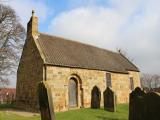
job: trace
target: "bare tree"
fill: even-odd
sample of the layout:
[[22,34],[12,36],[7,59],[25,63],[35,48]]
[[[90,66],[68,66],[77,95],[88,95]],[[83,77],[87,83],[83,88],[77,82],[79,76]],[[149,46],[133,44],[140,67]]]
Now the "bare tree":
[[141,84],[143,88],[147,88],[151,89],[152,87],[153,76],[150,74],[142,74],[141,77]]
[[160,87],[160,75],[156,75],[156,73],[154,76],[153,87],[156,88]]
[[147,88],[151,89],[152,88],[156,88],[160,87],[160,76],[155,74],[154,75],[150,74],[142,74],[141,77],[141,84],[143,88]]
[[14,10],[8,6],[6,6],[2,4],[0,4],[0,87],[1,87],[8,84],[9,82],[6,76],[7,76],[13,73],[13,72],[16,67],[19,60],[20,52],[22,48],[24,41],[26,35],[24,27],[20,24],[19,19],[16,14]]

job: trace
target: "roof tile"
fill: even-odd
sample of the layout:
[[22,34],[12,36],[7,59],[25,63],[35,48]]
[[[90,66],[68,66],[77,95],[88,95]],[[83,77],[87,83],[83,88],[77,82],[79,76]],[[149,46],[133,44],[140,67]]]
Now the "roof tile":
[[118,53],[103,49],[89,45],[74,41],[64,39],[64,38],[57,37],[48,35],[41,33],[37,41],[38,41],[39,44],[45,57],[45,62],[48,64],[59,66],[63,66],[81,68],[90,69],[94,69],[99,70],[116,72],[127,73],[127,70],[139,71],[137,67],[127,59],[125,57]]

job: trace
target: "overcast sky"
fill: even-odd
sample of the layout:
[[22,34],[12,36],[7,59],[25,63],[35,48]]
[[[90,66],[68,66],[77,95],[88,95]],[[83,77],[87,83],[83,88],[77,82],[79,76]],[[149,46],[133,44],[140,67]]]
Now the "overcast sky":
[[[36,11],[36,14],[39,18],[39,31],[71,39],[93,45],[103,48],[112,50],[116,51],[116,48],[121,48],[127,52],[128,56],[134,59],[134,63],[138,66],[141,72],[145,73],[160,74],[160,61],[159,63],[160,57],[160,6],[160,0],[5,0],[5,4],[9,5],[14,8],[20,18],[22,23],[25,27],[31,15],[32,8]],[[15,85],[15,79],[11,84]]]

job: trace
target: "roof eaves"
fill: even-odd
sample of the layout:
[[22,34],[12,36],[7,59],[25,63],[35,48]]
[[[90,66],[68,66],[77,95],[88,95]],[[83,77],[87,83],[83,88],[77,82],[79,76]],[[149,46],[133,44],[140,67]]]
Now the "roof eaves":
[[38,40],[40,36],[40,34],[36,37],[38,38],[33,37],[34,41],[36,45],[40,55],[44,63],[46,61],[45,58],[46,58],[44,53],[43,52],[43,51],[40,45],[39,44]]
[[111,70],[99,69],[86,67],[82,67],[78,66],[80,67],[76,66],[62,65],[59,64],[58,66],[58,64],[54,65],[55,64],[45,62],[44,64],[50,66],[60,67],[73,68],[82,69],[95,70],[103,71],[117,73],[125,74],[129,74],[129,72],[127,71],[117,71]]

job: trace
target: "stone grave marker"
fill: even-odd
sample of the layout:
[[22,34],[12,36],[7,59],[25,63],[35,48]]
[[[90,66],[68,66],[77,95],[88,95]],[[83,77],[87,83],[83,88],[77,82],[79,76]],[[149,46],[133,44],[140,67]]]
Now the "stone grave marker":
[[145,104],[144,102],[145,106],[145,115],[144,120],[160,120],[160,93],[150,92],[151,93],[147,93],[145,99]]
[[49,104],[49,99],[48,101],[49,97],[48,98],[49,94],[49,93],[46,88],[44,83],[42,81],[40,84],[39,82],[39,87],[38,91],[39,95],[39,104],[41,115],[41,120],[55,120],[55,117],[54,110],[52,110],[53,113],[51,113],[51,112]]
[[103,92],[104,100],[104,109],[111,112],[115,112],[116,110],[116,105],[115,94],[111,88],[107,87],[105,91]]
[[137,88],[133,91],[132,92],[130,95],[129,112],[129,120],[160,120],[160,94],[153,92],[145,93],[145,92],[141,90],[141,88],[137,87],[139,88]]
[[129,120],[142,120],[144,117],[145,116],[144,111],[144,102],[145,92],[140,89],[142,88],[137,87],[137,89],[136,87],[134,91],[132,91],[131,95],[130,93],[129,104],[129,112],[130,110],[129,115]]
[[92,88],[91,97],[91,108],[95,109],[99,109],[100,108],[101,94],[101,93],[97,86],[94,86],[93,90]]

